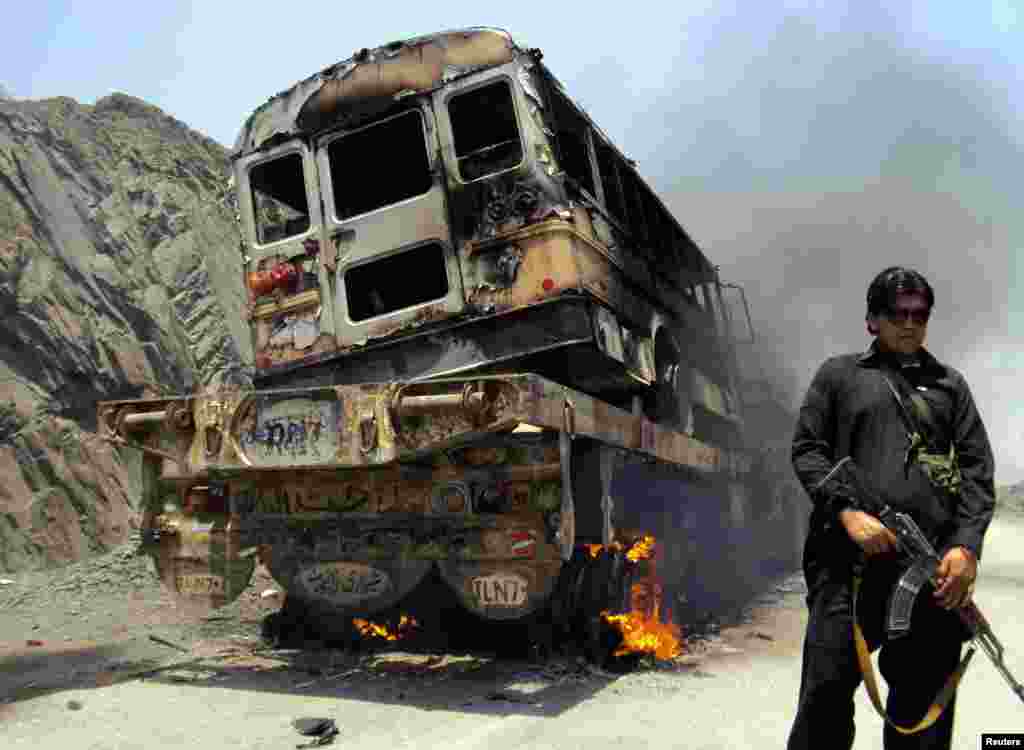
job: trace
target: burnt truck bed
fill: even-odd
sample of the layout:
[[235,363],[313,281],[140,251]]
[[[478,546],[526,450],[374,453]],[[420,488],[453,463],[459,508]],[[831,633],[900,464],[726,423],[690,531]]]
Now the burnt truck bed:
[[414,333],[404,332],[390,340],[372,341],[346,352],[317,355],[296,362],[268,367],[258,372],[254,383],[258,388],[311,387],[359,383],[431,379],[471,373],[482,374],[505,371],[533,372],[587,393],[621,398],[648,388],[654,373],[638,351],[616,350],[602,334],[599,312],[602,308],[593,298],[581,295],[567,295],[514,310],[476,316],[454,325],[449,320]]

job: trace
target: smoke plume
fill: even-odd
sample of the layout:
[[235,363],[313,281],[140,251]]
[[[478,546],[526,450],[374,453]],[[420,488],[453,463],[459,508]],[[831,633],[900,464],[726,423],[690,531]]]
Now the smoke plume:
[[870,340],[864,328],[865,290],[873,276],[887,265],[904,264],[922,271],[935,287],[936,305],[926,346],[942,360],[965,372],[986,423],[999,461],[998,483],[1024,478],[1024,412],[1014,375],[1024,364],[1013,319],[1020,325],[1024,304],[1016,293],[1021,268],[1014,254],[1021,243],[1024,208],[1016,182],[1024,167],[1015,114],[987,69],[911,47],[899,20],[850,6],[840,24],[791,16],[769,25],[765,39],[720,21],[704,56],[707,84],[688,80],[677,89],[659,125],[676,140],[670,154],[662,141],[657,158],[637,153],[641,164],[658,164],[653,178],[683,223],[728,280],[745,286],[766,367],[781,385],[795,386],[798,399],[818,364],[829,355],[865,349]]

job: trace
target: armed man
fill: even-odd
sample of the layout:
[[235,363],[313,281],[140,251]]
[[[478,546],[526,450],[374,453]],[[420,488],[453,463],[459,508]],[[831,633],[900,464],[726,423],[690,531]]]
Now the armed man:
[[[994,460],[986,431],[963,375],[934,358],[923,345],[935,298],[932,287],[919,272],[892,266],[875,277],[867,292],[867,332],[875,338],[865,353],[831,357],[816,372],[802,405],[792,445],[794,471],[814,503],[803,561],[809,611],[797,712],[788,743],[789,750],[852,747],[854,739],[854,694],[863,680],[885,722],[883,734],[885,750],[951,748],[957,682],[970,656],[961,662],[962,643],[972,637],[963,613],[977,611],[971,603],[984,537],[994,512]],[[906,583],[905,546],[881,519],[894,515],[906,518],[934,559],[916,587]],[[879,668],[890,690],[883,709],[868,652],[880,648]],[[898,600],[908,603],[900,617],[893,615]]]

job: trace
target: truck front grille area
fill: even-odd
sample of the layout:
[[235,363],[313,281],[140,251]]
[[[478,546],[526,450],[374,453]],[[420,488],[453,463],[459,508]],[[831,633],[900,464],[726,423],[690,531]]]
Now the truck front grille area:
[[356,323],[443,298],[449,293],[449,286],[444,248],[440,243],[432,242],[383,258],[358,265],[347,270],[344,279],[349,319]]

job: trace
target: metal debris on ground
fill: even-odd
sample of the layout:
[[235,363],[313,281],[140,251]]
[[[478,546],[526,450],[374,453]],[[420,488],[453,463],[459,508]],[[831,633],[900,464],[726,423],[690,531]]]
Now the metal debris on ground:
[[0,578],[0,586],[6,586],[15,583],[15,581],[11,579],[4,578]]
[[293,727],[302,735],[317,738],[308,743],[296,745],[296,748],[306,748],[326,745],[331,743],[339,731],[333,719],[325,718],[299,718],[292,721]]
[[439,655],[428,655],[420,660],[408,654],[397,654],[393,656],[382,656],[367,664],[368,669],[379,674],[381,673],[415,675],[441,671],[456,660]]
[[154,642],[177,650],[183,653],[192,653],[189,649],[154,635],[149,635],[149,640]]
[[297,689],[301,689],[318,683],[331,681],[347,677],[362,671],[362,667],[358,667],[347,670],[331,675],[327,675],[310,681],[297,684],[293,687]]
[[533,700],[526,696],[500,691],[495,691],[489,693],[485,696],[487,700],[496,701],[503,701],[523,704],[533,706],[541,706],[540,702]]

